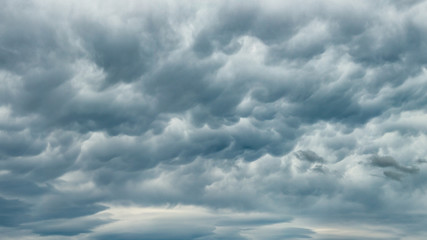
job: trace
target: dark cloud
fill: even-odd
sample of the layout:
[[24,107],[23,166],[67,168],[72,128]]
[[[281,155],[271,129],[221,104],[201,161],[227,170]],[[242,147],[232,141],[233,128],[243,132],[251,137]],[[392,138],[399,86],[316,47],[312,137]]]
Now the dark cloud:
[[78,218],[71,220],[58,219],[52,220],[46,220],[25,225],[24,224],[25,228],[33,229],[33,232],[42,236],[49,236],[53,235],[66,236],[73,236],[78,235],[83,233],[87,233],[91,232],[91,230],[97,226],[108,223],[109,221],[102,220],[96,219],[82,219]]
[[307,239],[312,238],[312,235],[316,233],[315,232],[309,229],[301,228],[286,228],[282,230],[282,233],[278,234],[277,239]]
[[419,168],[413,166],[409,167],[403,166],[398,163],[395,159],[389,156],[379,156],[375,155],[371,157],[372,165],[375,166],[383,168],[390,167],[391,167],[402,172],[412,174],[419,172]]
[[0,217],[1,215],[0,225],[5,226],[11,227],[16,226],[26,221],[29,221],[29,205],[19,200],[15,199],[10,199],[0,198],[0,210],[1,208]]
[[11,176],[8,174],[0,175],[0,192],[8,196],[18,197],[39,195],[45,193],[49,191],[49,187],[43,186],[38,186],[32,179],[24,178],[26,177]]
[[288,222],[292,220],[293,219],[288,218],[276,217],[269,217],[271,216],[265,217],[249,218],[245,215],[245,219],[236,218],[226,219],[219,221],[218,224],[220,226],[252,226],[269,225],[279,223]]
[[[148,1],[134,2],[11,1],[5,0],[0,11],[0,222],[5,238],[64,239],[357,239],[386,239],[426,238],[425,219],[415,214],[425,208],[426,172],[425,157],[426,129],[426,44],[427,30],[423,13],[427,6],[424,1],[389,2],[305,1],[300,2],[250,1],[243,4],[237,1],[199,2],[187,1],[177,4],[167,0],[154,3]],[[353,224],[351,232],[347,223]]]
[[383,172],[385,176],[391,179],[395,180],[400,181],[403,176],[404,175],[398,172],[390,171],[385,171]]
[[427,163],[427,160],[423,159],[418,159],[417,162],[423,164],[423,163]]
[[305,161],[312,162],[312,163],[316,162],[320,162],[321,163],[326,161],[321,157],[319,156],[314,152],[309,150],[301,150],[295,153],[298,159]]
[[67,218],[73,218],[82,216],[91,215],[100,211],[101,211],[107,208],[99,204],[94,204],[91,200],[81,199],[68,199],[68,196],[46,196],[39,202],[35,203],[33,214],[39,219],[44,219]]

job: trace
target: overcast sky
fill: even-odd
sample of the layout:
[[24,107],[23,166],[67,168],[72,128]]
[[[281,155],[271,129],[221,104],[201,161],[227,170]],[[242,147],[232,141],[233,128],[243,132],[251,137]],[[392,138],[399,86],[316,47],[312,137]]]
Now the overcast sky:
[[206,240],[225,239],[408,240],[426,240],[427,234],[427,1],[345,1],[339,0],[255,1],[109,1],[0,0],[0,238],[28,240],[130,240],[191,239]]

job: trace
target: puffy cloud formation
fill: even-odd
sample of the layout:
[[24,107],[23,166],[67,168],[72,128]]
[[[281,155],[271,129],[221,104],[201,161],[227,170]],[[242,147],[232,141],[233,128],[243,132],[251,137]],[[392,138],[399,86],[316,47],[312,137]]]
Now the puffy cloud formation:
[[107,239],[342,239],[425,239],[427,235],[427,156],[427,22],[425,1],[243,1],[21,1],[3,0],[0,12],[0,230],[2,239],[84,239],[88,240]]

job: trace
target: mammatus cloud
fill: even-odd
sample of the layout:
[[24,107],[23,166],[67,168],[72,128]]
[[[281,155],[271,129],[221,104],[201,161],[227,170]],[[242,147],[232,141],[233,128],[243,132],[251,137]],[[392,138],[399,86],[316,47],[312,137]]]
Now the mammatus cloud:
[[305,239],[426,239],[426,213],[427,97],[427,68],[426,1],[390,2],[350,1],[258,1],[172,2],[128,1],[120,2],[90,1],[14,1],[4,0],[0,12],[0,232],[3,239]]

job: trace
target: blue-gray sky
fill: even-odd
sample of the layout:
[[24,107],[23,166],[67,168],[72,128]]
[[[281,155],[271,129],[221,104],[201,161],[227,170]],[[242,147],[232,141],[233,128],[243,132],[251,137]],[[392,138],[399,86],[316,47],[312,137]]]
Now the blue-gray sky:
[[0,0],[0,239],[48,240],[221,239],[303,239],[413,240],[427,239],[427,1],[344,1],[338,0],[258,1],[109,1]]

